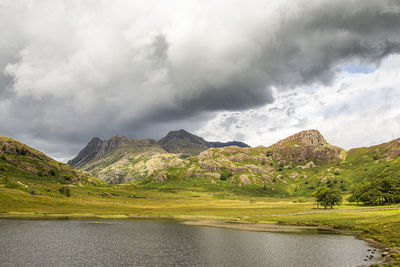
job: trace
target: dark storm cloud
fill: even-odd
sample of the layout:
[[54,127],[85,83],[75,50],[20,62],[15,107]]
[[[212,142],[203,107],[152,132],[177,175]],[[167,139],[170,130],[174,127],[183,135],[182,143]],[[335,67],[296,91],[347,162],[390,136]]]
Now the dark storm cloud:
[[60,158],[70,157],[93,136],[108,137],[115,134],[124,134],[134,137],[160,137],[169,129],[185,127],[193,131],[219,110],[245,110],[273,102],[272,88],[287,90],[306,84],[330,83],[335,77],[335,72],[341,64],[352,61],[379,65],[380,61],[388,55],[400,52],[400,1],[321,1],[245,1],[203,1],[199,3],[188,1],[153,1],[143,4],[127,1],[32,1],[1,1],[0,6],[0,29],[5,33],[0,41],[0,66],[2,70],[0,77],[0,133],[20,139]]

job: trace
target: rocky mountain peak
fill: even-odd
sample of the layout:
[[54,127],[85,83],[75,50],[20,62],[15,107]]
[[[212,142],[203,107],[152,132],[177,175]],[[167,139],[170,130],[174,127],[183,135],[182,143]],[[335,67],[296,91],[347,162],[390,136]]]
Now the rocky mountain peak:
[[197,154],[206,149],[213,147],[208,142],[201,137],[195,135],[190,133],[185,130],[181,129],[176,131],[171,131],[164,137],[159,140],[160,145],[167,151],[171,153],[181,153],[188,154],[192,155]]
[[318,130],[308,130],[302,131],[286,138],[271,146],[274,151],[275,158],[278,160],[287,160],[293,162],[300,163],[304,163],[312,161],[314,162],[331,162],[337,160],[341,158],[341,153],[343,149],[329,144],[321,134]]
[[107,153],[111,151],[120,147],[129,142],[128,138],[124,136],[116,135],[107,140],[102,140],[98,137],[92,138],[90,142],[83,148],[77,156],[68,162],[68,164],[74,167],[80,167],[94,159],[98,158]]
[[298,144],[313,146],[322,146],[328,144],[324,137],[322,135],[318,130],[312,129],[313,130],[308,130],[302,131],[291,136],[283,140],[294,141],[300,143]]

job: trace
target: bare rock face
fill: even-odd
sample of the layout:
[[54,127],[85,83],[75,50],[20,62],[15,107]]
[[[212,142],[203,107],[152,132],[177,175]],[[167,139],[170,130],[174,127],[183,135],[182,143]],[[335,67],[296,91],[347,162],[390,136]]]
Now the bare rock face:
[[160,145],[167,151],[171,153],[180,153],[191,156],[196,155],[210,148],[217,147],[217,148],[224,147],[232,146],[245,147],[249,147],[248,145],[242,142],[235,141],[225,142],[209,142],[204,139],[203,138],[190,133],[182,129],[175,131],[171,131],[164,137],[159,140]]
[[177,131],[171,131],[164,137],[159,140],[160,145],[167,151],[171,153],[181,153],[189,155],[196,155],[205,150],[212,147],[209,143],[202,138],[198,136],[192,134],[182,129]]
[[74,167],[78,168],[88,163],[93,160],[101,157],[107,153],[116,149],[120,147],[129,142],[129,139],[123,136],[116,135],[118,136],[111,137],[109,140],[104,140],[104,141],[97,137],[94,137],[76,157],[68,162],[68,164]]
[[318,130],[308,130],[300,132],[278,142],[270,147],[271,149],[271,153],[276,160],[286,162],[290,162],[296,165],[301,165],[312,161],[314,163],[329,163],[341,159],[341,154],[343,149],[329,144]]
[[167,178],[167,176],[165,172],[163,171],[159,171],[155,172],[152,176],[154,181],[156,181],[161,182],[166,180]]

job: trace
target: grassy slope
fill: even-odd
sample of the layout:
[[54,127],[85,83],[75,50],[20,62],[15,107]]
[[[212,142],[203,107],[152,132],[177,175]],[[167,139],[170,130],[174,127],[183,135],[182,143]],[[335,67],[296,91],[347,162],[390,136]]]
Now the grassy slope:
[[[71,168],[55,161],[50,163],[56,170],[56,175],[41,175],[19,168],[21,162],[30,162],[34,166],[41,166],[35,157],[16,155],[6,155],[6,159],[0,158],[0,214],[4,217],[17,215],[24,216],[55,214],[82,217],[103,216],[107,218],[125,218],[129,216],[220,219],[257,223],[279,223],[325,225],[348,228],[362,231],[361,236],[372,237],[385,245],[400,249],[400,210],[368,211],[353,211],[342,213],[320,213],[286,216],[258,216],[268,214],[281,214],[315,210],[315,205],[310,197],[313,188],[325,177],[330,177],[332,185],[339,188],[343,184],[346,190],[354,183],[380,175],[394,175],[398,177],[400,166],[398,155],[393,155],[393,149],[398,147],[398,143],[393,142],[369,148],[362,148],[349,151],[342,160],[308,169],[281,168],[280,163],[271,158],[269,163],[263,163],[250,158],[240,162],[234,162],[235,166],[248,165],[270,166],[274,169],[276,180],[264,188],[264,183],[254,183],[238,185],[239,181],[234,182],[215,179],[216,184],[210,183],[210,177],[186,179],[187,168],[169,168],[168,179],[162,183],[150,180],[128,184],[114,185],[98,183],[90,184],[84,179],[74,184],[69,184],[64,178],[68,173],[62,168]],[[72,197],[62,196],[58,191],[60,187],[67,184],[71,187]],[[349,203],[345,203],[340,209],[369,208]],[[260,154],[262,147],[248,150],[255,156]],[[15,188],[8,188],[3,184],[6,176]],[[298,179],[289,177],[294,171],[299,174]],[[50,166],[46,166],[41,172],[45,173]],[[197,164],[196,159],[191,158],[191,163]],[[282,178],[276,178],[280,174]],[[30,194],[34,190],[34,195]]]
[[[61,163],[26,145],[10,138],[6,137],[0,137],[0,178],[4,181],[8,181],[6,186],[33,192],[32,190],[40,190],[40,183],[55,183],[60,184],[101,182],[97,179],[93,178],[90,174],[73,168],[67,164]],[[35,181],[35,184],[30,187],[23,183],[22,180],[27,181]]]

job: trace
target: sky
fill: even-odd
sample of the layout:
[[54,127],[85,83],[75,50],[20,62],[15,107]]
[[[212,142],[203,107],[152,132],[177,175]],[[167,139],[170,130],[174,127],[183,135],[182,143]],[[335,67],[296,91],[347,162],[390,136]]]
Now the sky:
[[318,129],[329,142],[347,149],[381,143],[400,137],[400,17],[400,0],[298,0],[282,1],[260,0],[201,0],[96,1],[88,0],[0,0],[0,135],[12,137],[38,149],[59,160],[66,161],[75,156],[93,136],[105,139],[118,134],[134,138],[150,137],[158,139],[169,131],[182,128],[199,135],[210,141],[239,140],[253,146],[269,145],[294,133],[308,129]]

